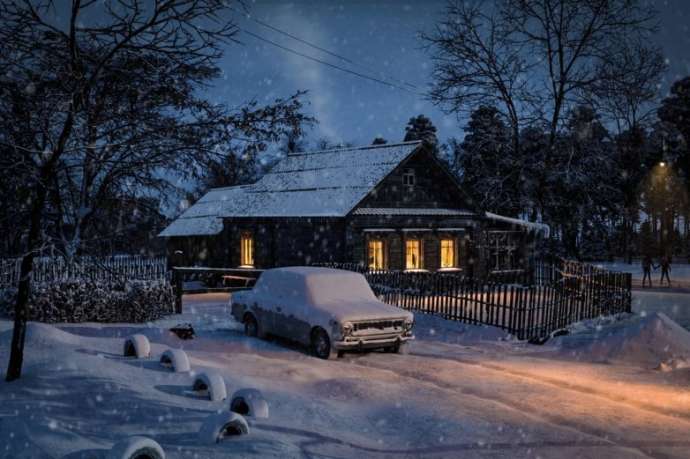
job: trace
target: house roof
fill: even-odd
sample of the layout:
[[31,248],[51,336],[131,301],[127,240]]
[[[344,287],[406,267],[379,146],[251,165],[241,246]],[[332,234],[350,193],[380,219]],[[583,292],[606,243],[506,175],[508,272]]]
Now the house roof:
[[402,162],[420,147],[420,141],[290,154],[258,181],[251,185],[212,189],[158,235],[164,237],[218,234],[222,229],[222,219],[233,217],[345,217],[380,182]]
[[462,209],[440,208],[378,208],[362,207],[356,209],[352,214],[359,215],[391,215],[414,216],[420,215],[425,216],[429,215],[434,216],[473,216],[476,214],[471,211]]

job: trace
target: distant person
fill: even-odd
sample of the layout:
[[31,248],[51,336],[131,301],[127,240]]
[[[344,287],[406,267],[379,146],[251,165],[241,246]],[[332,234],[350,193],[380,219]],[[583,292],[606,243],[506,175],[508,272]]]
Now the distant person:
[[663,285],[664,278],[666,278],[669,287],[671,285],[670,280],[669,273],[671,269],[671,261],[669,255],[665,255],[661,257],[659,264],[661,268],[661,274],[660,285]]
[[645,288],[645,280],[649,280],[649,286],[652,287],[651,271],[653,266],[652,257],[648,254],[643,257],[642,262],[643,276],[642,287]]

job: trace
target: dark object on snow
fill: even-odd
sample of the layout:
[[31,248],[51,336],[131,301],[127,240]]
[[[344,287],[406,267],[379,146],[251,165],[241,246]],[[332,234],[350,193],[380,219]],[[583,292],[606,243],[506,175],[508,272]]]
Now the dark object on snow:
[[536,337],[529,340],[527,343],[537,345],[542,345],[546,343],[550,339],[555,337],[567,335],[569,334],[569,330],[564,328],[565,329],[559,329],[546,336],[542,337]]
[[195,332],[191,324],[187,323],[188,324],[179,324],[169,330],[173,333],[179,338],[183,340],[189,340],[195,338]]

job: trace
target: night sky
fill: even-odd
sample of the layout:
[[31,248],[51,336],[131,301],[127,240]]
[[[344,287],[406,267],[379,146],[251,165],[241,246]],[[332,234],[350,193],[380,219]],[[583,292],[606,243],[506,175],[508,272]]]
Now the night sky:
[[[237,23],[240,28],[297,51],[362,73],[396,82],[410,91],[389,87],[344,73],[285,51],[242,32],[237,37],[243,44],[229,45],[222,65],[225,75],[212,91],[211,99],[234,106],[253,98],[263,102],[286,96],[300,89],[308,90],[309,111],[319,119],[319,125],[308,135],[312,139],[325,137],[331,140],[367,144],[380,135],[391,141],[402,140],[405,123],[411,116],[422,113],[430,117],[439,130],[439,138],[443,141],[452,136],[461,137],[464,120],[446,115],[422,96],[429,81],[431,69],[430,59],[417,35],[421,30],[430,31],[443,12],[446,0],[425,1],[359,0],[338,2],[313,0],[286,2],[275,0],[258,0],[247,5],[255,18],[351,60],[353,65],[298,42],[238,15]],[[682,0],[654,2],[660,13],[661,28],[657,38],[669,62],[669,70],[660,92],[665,93],[673,80],[690,73],[690,1]],[[417,86],[416,91],[406,84]]]

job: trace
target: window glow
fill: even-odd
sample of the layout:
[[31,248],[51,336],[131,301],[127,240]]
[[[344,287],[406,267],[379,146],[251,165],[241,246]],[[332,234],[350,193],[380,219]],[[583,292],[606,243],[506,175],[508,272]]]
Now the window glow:
[[244,233],[241,237],[241,249],[240,260],[242,266],[254,266],[254,241],[252,235],[248,233]]
[[406,269],[421,269],[421,244],[419,240],[415,239],[407,239],[406,242]]
[[441,268],[451,268],[456,267],[455,258],[455,239],[441,239]]
[[384,269],[384,244],[382,240],[373,239],[368,241],[368,265],[370,269]]

